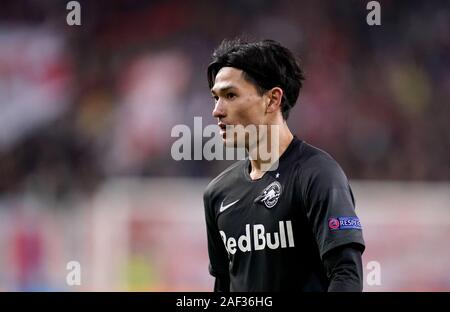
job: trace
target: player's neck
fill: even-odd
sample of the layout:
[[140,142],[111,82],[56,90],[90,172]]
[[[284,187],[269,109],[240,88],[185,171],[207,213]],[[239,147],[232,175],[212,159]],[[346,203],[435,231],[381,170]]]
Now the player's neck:
[[[259,157],[259,152],[249,151],[249,154],[256,155],[258,156],[254,157],[250,157],[250,172],[249,174],[252,180],[256,180],[261,178],[270,167],[277,161],[285,151],[289,145],[292,141],[293,135],[285,122],[278,128],[279,130],[275,137],[270,137],[270,131],[269,134],[269,138],[266,140],[262,140],[258,145],[259,151],[272,151],[272,147],[276,147],[278,145],[278,153],[271,153],[271,157],[268,161],[267,158]],[[266,144],[270,145],[270,149],[269,146],[264,145]]]

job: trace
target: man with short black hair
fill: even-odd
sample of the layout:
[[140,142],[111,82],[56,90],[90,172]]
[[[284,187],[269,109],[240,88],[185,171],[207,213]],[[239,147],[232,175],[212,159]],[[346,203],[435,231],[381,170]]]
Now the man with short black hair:
[[[292,53],[286,48],[272,40],[250,43],[235,40],[223,42],[215,51],[207,71],[209,86],[216,103],[212,114],[217,120],[224,143],[233,146],[245,146],[249,154],[249,158],[235,163],[210,182],[204,193],[204,202],[210,263],[209,271],[215,278],[214,291],[362,291],[362,265],[361,256],[365,248],[360,221],[355,212],[353,195],[345,174],[335,160],[325,152],[299,139],[291,133],[286,123],[290,110],[296,103],[304,78],[303,72]],[[240,140],[232,128],[238,125],[245,127],[255,125],[259,128],[255,137],[246,136]],[[276,156],[269,159],[269,167],[261,155],[262,147],[276,149]],[[263,127],[277,131],[262,131]]]

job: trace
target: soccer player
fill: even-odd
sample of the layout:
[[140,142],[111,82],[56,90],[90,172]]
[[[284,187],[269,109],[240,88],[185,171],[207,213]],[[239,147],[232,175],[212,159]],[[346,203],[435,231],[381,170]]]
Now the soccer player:
[[271,170],[263,170],[263,160],[258,157],[248,157],[235,163],[210,182],[203,196],[207,231],[208,251],[210,260],[209,271],[215,278],[214,290],[226,292],[233,291],[362,291],[362,254],[365,248],[360,221],[356,215],[353,195],[346,176],[335,160],[327,153],[301,140],[292,134],[286,122],[290,110],[296,103],[304,78],[302,70],[290,50],[271,40],[249,43],[238,40],[225,41],[213,52],[213,60],[207,68],[209,86],[215,101],[213,115],[217,120],[225,144],[238,144],[234,135],[229,134],[230,126],[264,125],[278,127],[277,137],[271,137],[269,131],[264,142],[252,142],[248,137],[244,143],[249,153],[257,146],[277,142],[279,158],[271,160]]

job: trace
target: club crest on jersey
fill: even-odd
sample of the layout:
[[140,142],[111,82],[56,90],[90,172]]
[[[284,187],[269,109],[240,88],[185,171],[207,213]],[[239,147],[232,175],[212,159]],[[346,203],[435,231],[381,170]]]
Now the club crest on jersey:
[[265,188],[261,194],[255,200],[255,202],[265,203],[264,204],[267,208],[271,208],[275,206],[276,205],[281,194],[282,190],[281,184],[277,181],[274,181]]

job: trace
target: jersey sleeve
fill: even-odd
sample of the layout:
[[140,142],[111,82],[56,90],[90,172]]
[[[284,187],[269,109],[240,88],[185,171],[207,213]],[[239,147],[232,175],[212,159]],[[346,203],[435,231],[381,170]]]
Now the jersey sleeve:
[[226,250],[217,225],[214,208],[211,204],[211,195],[207,188],[203,197],[204,204],[207,235],[207,240],[209,259],[209,273],[216,278],[214,289],[216,291],[229,291],[229,263],[228,254]]
[[361,251],[352,244],[335,248],[326,254],[323,260],[324,267],[327,275],[330,280],[330,283],[328,287],[328,292],[361,292],[363,289],[363,271],[362,266]]
[[306,176],[306,181],[304,181],[302,190],[306,214],[314,236],[318,245],[321,257],[331,250],[337,247],[353,243],[363,252],[365,247],[360,220],[356,214],[354,198],[346,176],[338,164],[332,158],[328,158],[321,156],[317,156],[308,161],[308,166],[304,169]]

